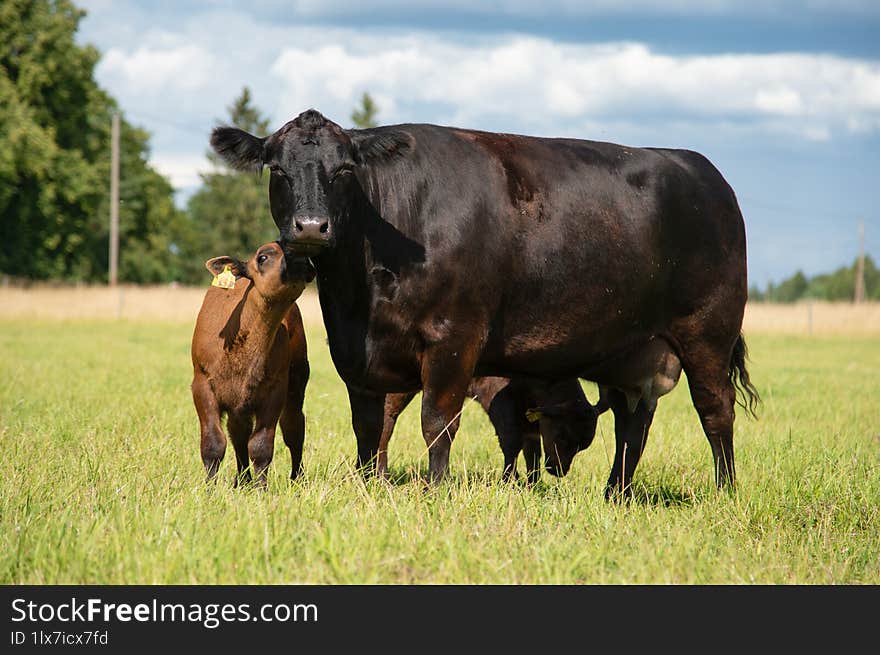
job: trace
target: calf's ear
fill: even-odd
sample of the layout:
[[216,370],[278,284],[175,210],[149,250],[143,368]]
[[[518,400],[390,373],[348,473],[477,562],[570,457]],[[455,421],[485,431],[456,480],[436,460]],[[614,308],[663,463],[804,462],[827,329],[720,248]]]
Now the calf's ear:
[[264,160],[264,149],[266,138],[259,138],[235,127],[218,127],[213,130],[210,140],[211,145],[215,152],[231,167],[238,170],[259,172],[262,168]]
[[244,277],[250,279],[252,278],[248,271],[247,263],[232,257],[226,256],[218,256],[210,259],[206,261],[205,265],[208,270],[216,276],[221,274],[228,265],[230,271],[237,277]]
[[362,164],[378,163],[405,156],[414,146],[414,141],[410,135],[401,131],[395,131],[372,134],[357,131],[349,132],[354,147],[356,163]]

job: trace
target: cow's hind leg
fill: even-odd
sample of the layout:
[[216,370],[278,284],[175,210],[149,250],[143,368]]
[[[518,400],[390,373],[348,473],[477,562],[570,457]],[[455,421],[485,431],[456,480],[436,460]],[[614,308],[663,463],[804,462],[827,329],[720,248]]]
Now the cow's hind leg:
[[469,343],[463,342],[454,343],[450,341],[436,344],[426,350],[423,355],[421,372],[423,391],[421,418],[423,437],[429,450],[429,479],[435,483],[444,478],[448,469],[450,449],[459,425],[461,412],[473,374],[478,354],[478,346],[476,342]]
[[283,439],[290,452],[291,458],[291,480],[297,479],[302,472],[302,460],[305,430],[305,418],[300,405],[289,402],[281,414],[280,422]]
[[283,439],[290,452],[291,458],[291,472],[290,479],[295,480],[302,472],[302,459],[305,431],[305,418],[302,410],[304,403],[306,387],[309,375],[309,368],[307,362],[301,362],[296,365],[292,365],[289,374],[287,392],[282,413],[280,417],[280,423]]
[[610,406],[614,414],[615,424],[616,450],[611,472],[605,490],[606,499],[627,498],[631,496],[631,485],[634,472],[643,452],[655,411],[649,408],[643,400],[639,401],[634,411],[630,411],[626,396],[620,390],[610,389],[607,395]]
[[716,483],[719,488],[735,485],[735,469],[733,440],[734,406],[736,398],[736,391],[729,372],[732,346],[714,347],[705,343],[682,344],[682,364],[687,377],[692,400],[712,450]]

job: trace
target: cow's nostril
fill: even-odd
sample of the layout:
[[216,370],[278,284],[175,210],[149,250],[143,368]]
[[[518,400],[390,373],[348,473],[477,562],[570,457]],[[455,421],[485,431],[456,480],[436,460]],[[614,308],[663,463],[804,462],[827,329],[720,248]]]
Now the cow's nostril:
[[302,232],[303,230],[303,225],[298,221],[296,221],[295,224],[295,228],[297,232]]
[[325,222],[320,225],[320,226],[319,230],[321,234],[326,234],[329,228],[329,223]]

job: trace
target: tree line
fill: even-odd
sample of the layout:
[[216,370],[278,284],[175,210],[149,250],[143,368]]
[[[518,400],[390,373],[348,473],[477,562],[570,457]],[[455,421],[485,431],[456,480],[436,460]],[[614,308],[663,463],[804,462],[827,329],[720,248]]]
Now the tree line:
[[[94,47],[77,45],[74,37],[85,13],[69,0],[6,0],[0,4],[0,275],[30,280],[56,280],[70,282],[105,282],[108,274],[109,247],[111,119],[114,113],[120,113],[119,281],[133,283],[204,283],[204,260],[221,253],[244,255],[277,236],[268,209],[267,176],[229,171],[209,152],[215,170],[202,175],[202,184],[183,210],[175,206],[172,184],[149,164],[149,133],[127,121],[116,100],[98,85],[93,75],[101,54]],[[257,135],[267,135],[270,121],[254,106],[250,91],[245,87],[228,108],[227,122]],[[376,106],[367,93],[351,117],[358,128],[375,125]]]
[[[801,270],[778,283],[770,282],[763,291],[754,285],[749,291],[749,299],[755,301],[790,303],[808,299],[831,301],[852,301],[855,293],[857,270],[857,260],[850,266],[843,266],[832,272],[807,277]],[[864,261],[865,297],[869,300],[880,300],[880,271],[870,256],[866,255]]]

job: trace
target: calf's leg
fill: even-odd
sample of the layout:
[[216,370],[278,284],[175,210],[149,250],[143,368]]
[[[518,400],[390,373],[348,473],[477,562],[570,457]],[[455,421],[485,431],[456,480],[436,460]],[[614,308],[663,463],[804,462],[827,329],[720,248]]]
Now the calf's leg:
[[221,414],[208,380],[203,375],[197,375],[194,379],[191,389],[200,424],[200,452],[202,461],[206,471],[206,482],[214,481],[225,453],[226,447],[226,437],[222,429]]
[[388,475],[387,454],[388,444],[393,433],[396,422],[399,416],[419,392],[409,392],[407,393],[388,394],[385,400],[383,426],[379,444],[377,459],[377,476],[387,479]]
[[253,429],[253,421],[251,417],[230,412],[227,418],[227,426],[236,457],[237,471],[235,486],[244,485],[251,482],[251,473],[249,468],[248,447],[248,441]]
[[273,458],[276,423],[274,420],[271,424],[261,423],[258,419],[256,428],[247,443],[248,454],[253,464],[254,476],[258,486],[265,488],[267,484],[267,470]]
[[633,412],[630,413],[626,397],[622,392],[612,388],[608,393],[608,399],[615,418],[616,452],[610,475],[606,486],[605,499],[627,498],[631,496],[631,486],[633,474],[642,454],[654,414],[653,410],[647,407],[645,401],[641,399]]
[[534,485],[540,480],[542,465],[542,450],[539,430],[527,429],[522,432],[522,449],[524,458],[526,463],[527,479],[529,485]]
[[[253,466],[254,474],[257,483],[260,487],[265,489],[267,482],[267,470],[273,458],[275,434],[279,419],[288,400],[288,390],[287,385],[280,385],[275,387],[256,411],[254,429],[247,442],[248,454]],[[301,458],[302,441],[300,438],[298,449]]]
[[512,389],[509,385],[493,393],[488,389],[476,397],[487,413],[494,427],[504,458],[504,465],[502,476],[503,481],[509,481],[518,477],[517,466],[517,459],[523,448],[523,436],[520,426],[521,422],[517,414],[519,407]]

